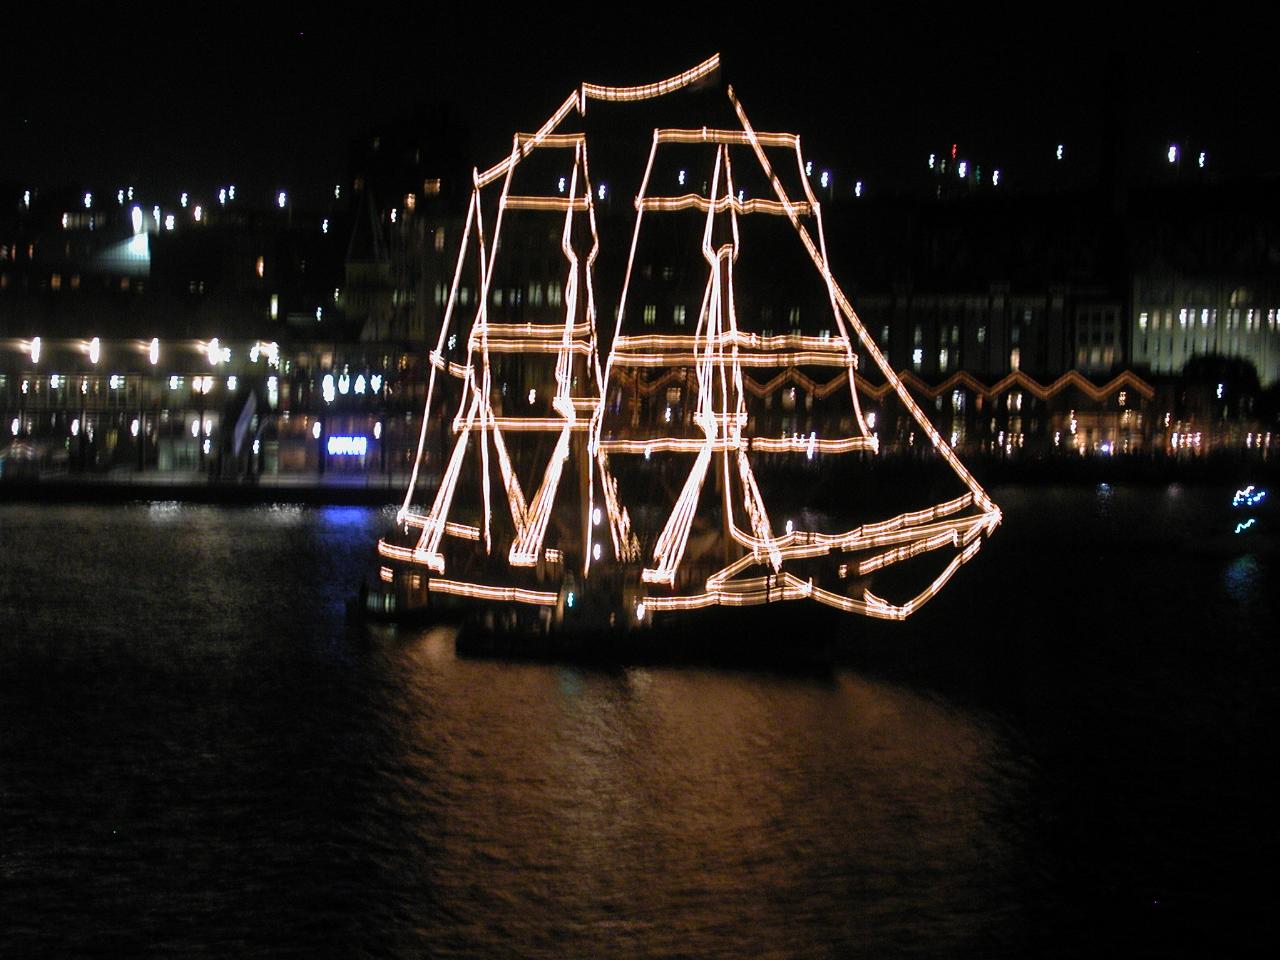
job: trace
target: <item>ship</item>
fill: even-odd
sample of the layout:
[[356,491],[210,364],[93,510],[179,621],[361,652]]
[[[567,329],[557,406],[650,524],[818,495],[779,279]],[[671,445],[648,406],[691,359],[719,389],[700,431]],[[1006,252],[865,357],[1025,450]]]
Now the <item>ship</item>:
[[[486,170],[475,169],[461,244],[430,366],[418,451],[394,528],[378,542],[376,571],[363,586],[358,606],[373,617],[465,620],[511,636],[617,634],[694,620],[712,609],[803,604],[879,619],[904,620],[935,596],[980,549],[1001,522],[1001,512],[916,401],[858,315],[830,269],[820,196],[797,134],[756,131],[731,85],[723,89],[730,125],[654,127],[638,188],[621,286],[604,310],[594,281],[602,245],[596,208],[605,191],[592,181],[585,116],[595,102],[624,106],[663,100],[716,84],[721,61],[716,56],[658,83],[621,87],[582,83],[535,132],[514,134],[509,153]],[[504,239],[518,224],[536,223],[563,270],[551,320],[508,324],[492,308],[504,288]],[[897,401],[896,438],[936,465],[927,484],[888,479],[875,469],[882,445],[868,396]],[[802,283],[804,307],[775,312],[767,291]],[[684,300],[656,289],[684,284]]]

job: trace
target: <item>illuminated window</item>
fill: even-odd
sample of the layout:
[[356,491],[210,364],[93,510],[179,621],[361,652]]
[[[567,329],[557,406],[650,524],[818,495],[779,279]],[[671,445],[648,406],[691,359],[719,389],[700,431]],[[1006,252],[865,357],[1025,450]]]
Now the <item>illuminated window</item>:
[[656,320],[656,305],[649,304],[644,307],[643,316],[643,321],[646,326],[653,326]]
[[686,305],[680,304],[673,307],[673,321],[675,325],[684,326],[686,319]]
[[424,180],[423,186],[423,194],[429,196],[434,196],[439,194],[441,190],[441,180],[438,178]]
[[1020,348],[1014,347],[1010,352],[1010,360],[1009,362],[1011,370],[1016,371],[1020,369]]
[[794,329],[798,329],[800,326],[800,309],[797,307],[792,307],[789,312],[789,325]]
[[923,349],[918,347],[913,350],[912,357],[912,363],[915,370],[917,371],[921,370],[923,363]]
[[260,256],[256,258],[255,268],[256,276],[263,279],[265,271],[265,264],[264,257]]
[[986,325],[980,325],[977,329],[977,344],[984,344],[986,339]]
[[944,371],[948,368],[949,354],[948,349],[942,348],[939,352],[939,358],[938,362],[940,371]]
[[445,241],[445,227],[439,227],[435,230],[434,241],[434,248],[437,253],[444,251]]

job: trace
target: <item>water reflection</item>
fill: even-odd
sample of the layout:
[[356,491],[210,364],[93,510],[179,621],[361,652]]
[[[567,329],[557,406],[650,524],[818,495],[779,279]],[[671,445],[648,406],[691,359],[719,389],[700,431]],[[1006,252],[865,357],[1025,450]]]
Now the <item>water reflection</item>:
[[[933,944],[944,951],[973,942],[996,915],[1007,921],[1017,913],[1026,838],[1006,817],[1026,799],[1028,774],[993,721],[889,684],[842,672],[824,680],[699,670],[652,669],[611,671],[453,660],[430,653],[442,643],[438,631],[385,650],[388,677],[397,676],[392,766],[424,788],[423,801],[443,790],[449,798],[448,823],[429,823],[422,843],[438,886],[435,904],[452,921],[427,932],[427,950],[456,951],[466,932],[492,931],[495,906],[503,912],[499,927],[522,944],[556,932],[544,955],[588,955],[604,930],[645,955],[753,955],[794,946],[799,924],[808,955],[841,945],[841,952],[881,955],[918,926],[912,903],[931,903]],[[491,942],[465,955],[481,956],[499,944]]]
[[1218,922],[1246,908],[1263,917],[1273,812],[1258,788],[1273,754],[1275,560],[1258,538],[1246,556],[1205,545],[1224,535],[1221,490],[1115,486],[1105,517],[1094,487],[994,490],[1009,520],[952,593],[906,624],[848,622],[841,642],[864,668],[807,676],[657,666],[615,670],[457,659],[450,631],[349,627],[343,608],[393,511],[188,506],[0,506],[0,803],[6,955],[167,955],[709,956],[1092,955],[1103,941],[1126,955],[1212,946],[1234,929],[1242,943],[1255,928]]

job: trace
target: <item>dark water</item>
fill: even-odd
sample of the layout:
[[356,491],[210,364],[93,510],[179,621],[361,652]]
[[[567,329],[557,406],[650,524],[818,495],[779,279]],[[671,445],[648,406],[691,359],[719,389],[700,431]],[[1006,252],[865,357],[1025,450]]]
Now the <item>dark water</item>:
[[0,956],[888,957],[1232,955],[1271,941],[1278,830],[1269,782],[1275,773],[1277,554],[1267,538],[1232,537],[1221,489],[1103,488],[997,489],[1008,523],[938,599],[904,626],[849,620],[842,666],[823,676],[684,667],[603,670],[457,659],[447,631],[367,634],[344,625],[343,606],[386,516],[366,509],[0,506]]

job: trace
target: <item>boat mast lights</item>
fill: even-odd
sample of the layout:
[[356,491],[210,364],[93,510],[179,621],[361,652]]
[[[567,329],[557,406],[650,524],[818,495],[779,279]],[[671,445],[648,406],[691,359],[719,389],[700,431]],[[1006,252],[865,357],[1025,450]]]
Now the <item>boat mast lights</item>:
[[[602,366],[596,338],[592,266],[599,248],[594,206],[609,196],[606,185],[589,180],[585,135],[558,131],[570,114],[585,115],[589,99],[626,103],[659,97],[694,84],[719,68],[715,57],[661,82],[626,88],[584,83],[532,134],[515,134],[509,154],[487,170],[474,172],[472,196],[436,347],[431,353],[422,424],[408,488],[396,518],[406,533],[419,531],[413,547],[379,541],[379,553],[388,559],[427,567],[430,591],[483,600],[557,605],[562,594],[505,585],[445,580],[444,536],[460,538],[493,555],[498,530],[493,513],[490,464],[494,466],[515,532],[505,559],[513,570],[540,565],[562,550],[543,545],[566,462],[582,453],[570,440],[585,433],[587,452],[581,576],[604,559],[597,530],[607,515],[613,562],[639,565],[634,622],[647,624],[657,612],[811,599],[841,610],[884,619],[904,619],[935,595],[1001,522],[1002,514],[914,400],[907,385],[915,379],[894,371],[831,274],[811,161],[805,161],[795,134],[755,132],[731,87],[727,93],[742,129],[656,130],[635,204],[636,221],[617,311],[612,351]],[[802,529],[793,518],[776,534],[752,460],[753,454],[841,455],[879,450],[873,416],[863,418],[859,393],[881,400],[891,392],[967,490],[961,497],[834,534]],[[763,336],[740,329],[733,295],[741,216],[786,217],[827,291],[835,334]],[[696,326],[690,335],[624,335],[628,296],[643,217],[693,211],[704,218],[701,244],[708,275]],[[489,321],[491,288],[505,217],[524,212],[563,214],[564,322],[504,324]],[[609,462],[611,456],[650,456],[655,453],[688,453],[694,460],[646,563]],[[784,387],[804,389],[807,402],[848,390],[853,427],[842,433],[749,436],[747,397],[765,397]],[[602,429],[611,389],[651,395],[667,378],[647,379],[652,368],[687,369],[694,400],[682,400],[679,418],[668,401],[663,422],[693,424],[695,436],[636,437]],[[955,552],[930,584],[900,605],[862,588],[861,597],[828,589],[796,565],[836,555],[841,581],[855,568],[859,577],[942,549]],[[718,470],[717,495],[724,498],[725,530],[739,557],[698,583],[679,576],[708,475]],[[716,150],[709,194],[649,195],[657,148],[668,143],[703,144]],[[451,423],[452,450],[440,458],[440,478],[429,508],[414,507],[416,485],[429,455],[427,439],[437,384],[449,380],[462,389]],[[554,357],[554,387],[526,386],[528,404],[496,410],[493,356],[510,353]],[[540,148],[573,153],[565,174],[544,181],[549,197],[513,192],[513,174],[524,159]],[[555,437],[536,487],[525,489],[516,473],[507,438],[529,432]],[[773,195],[748,198],[735,182],[731,149],[752,154]],[[479,519],[461,524],[449,517],[465,469],[479,472]],[[802,196],[790,198],[765,151],[779,151],[797,165]],[[363,455],[368,448],[364,437],[330,437],[326,448],[334,455]],[[468,263],[479,269],[472,316],[459,317],[458,306],[469,306],[460,280]],[[856,345],[885,378],[879,387],[858,376]],[[322,385],[326,402],[350,388],[345,370],[338,384],[327,374]],[[813,381],[801,368],[835,368],[832,380]],[[483,189],[498,191],[496,208],[480,203]],[[456,360],[457,331],[464,333],[465,361]],[[832,177],[825,169],[815,177],[830,190]],[[751,368],[782,370],[753,379]],[[688,171],[680,168],[676,185],[685,187]],[[583,217],[590,234],[573,227]],[[497,210],[486,226],[483,209]]]

